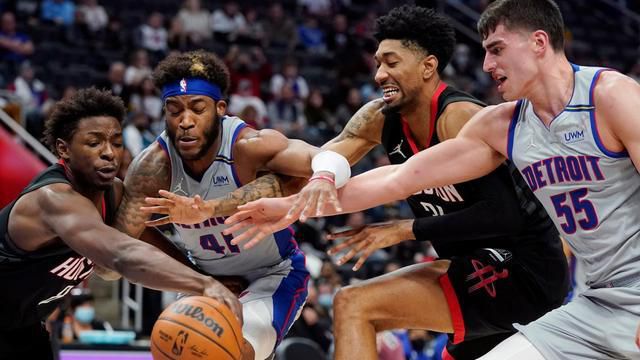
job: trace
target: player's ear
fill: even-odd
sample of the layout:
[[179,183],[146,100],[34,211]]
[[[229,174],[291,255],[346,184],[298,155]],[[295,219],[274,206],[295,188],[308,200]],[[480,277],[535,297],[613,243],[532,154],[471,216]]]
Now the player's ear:
[[433,55],[429,55],[423,59],[422,62],[422,67],[423,71],[422,76],[423,76],[423,80],[427,80],[431,78],[437,71],[438,65],[438,59]]
[[216,102],[216,112],[219,117],[226,115],[226,112],[227,104],[225,100],[220,100]]
[[541,54],[550,46],[550,40],[548,34],[542,30],[538,30],[531,33],[530,37],[532,41],[534,52]]
[[64,160],[67,161],[69,160],[69,147],[66,141],[63,140],[59,138],[56,139],[56,143],[55,145],[56,151],[59,157]]

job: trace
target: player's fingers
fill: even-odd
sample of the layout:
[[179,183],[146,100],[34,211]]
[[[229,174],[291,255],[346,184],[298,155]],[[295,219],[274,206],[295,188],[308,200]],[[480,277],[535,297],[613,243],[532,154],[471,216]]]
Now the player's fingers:
[[320,192],[319,196],[318,194],[317,202],[315,210],[315,216],[317,217],[322,216],[324,207],[325,207],[326,197],[325,192]]
[[262,231],[258,231],[256,235],[254,235],[252,239],[243,246],[245,250],[247,250],[258,244],[258,243],[266,238],[269,234],[261,230]]
[[[254,223],[252,219],[249,218],[238,222],[226,228],[223,232],[224,235],[231,235],[236,232],[244,231],[246,228],[245,232],[254,227]],[[235,244],[232,242],[233,245],[237,245]]]
[[204,204],[204,202],[199,194],[194,197],[194,201],[193,208],[198,209],[202,208]]
[[178,198],[178,195],[175,194],[166,190],[159,190],[158,192],[160,196],[172,200],[174,200]]
[[365,242],[361,242],[352,247],[352,248],[349,252],[340,258],[337,262],[338,265],[342,265],[349,261],[365,247],[366,247],[367,243]]
[[140,207],[139,210],[147,214],[166,214],[166,215],[170,214],[170,210],[168,207],[164,206],[151,206],[147,207]]
[[224,222],[225,225],[232,225],[247,219],[251,217],[254,212],[253,210],[241,210],[243,211],[239,211],[227,218]]
[[261,208],[263,203],[262,199],[257,199],[259,200],[252,201],[244,204],[237,207],[238,210],[257,210]]
[[145,202],[150,205],[169,206],[174,204],[175,203],[171,200],[163,198],[145,197]]
[[375,251],[375,247],[369,247],[364,250],[364,251],[360,256],[358,260],[352,269],[354,271],[358,271],[363,265],[369,256]]
[[240,234],[234,237],[230,242],[233,245],[237,245],[253,237],[255,233],[259,231],[259,228],[255,226],[251,227],[250,227]]
[[171,220],[169,216],[168,216],[157,219],[145,221],[145,225],[149,227],[158,226],[168,224],[172,223],[171,222]]
[[327,235],[326,234],[326,239],[333,240],[341,238],[348,237],[358,234],[362,229],[362,227],[358,227],[356,228],[347,230],[339,232],[331,233]]
[[301,222],[305,222],[308,218],[314,215],[316,209],[316,205],[318,200],[319,194],[315,192],[311,194],[302,211],[299,218]]
[[292,218],[298,219],[300,214],[308,200],[308,195],[305,193],[301,193],[297,195],[291,207],[286,216]]
[[341,212],[342,210],[342,208],[337,196],[337,191],[335,190],[331,192],[328,197],[328,205],[332,206],[337,212]]
[[329,255],[332,255],[340,252],[346,249],[347,248],[353,247],[353,245],[361,241],[362,240],[359,236],[355,236],[331,248],[327,251]]

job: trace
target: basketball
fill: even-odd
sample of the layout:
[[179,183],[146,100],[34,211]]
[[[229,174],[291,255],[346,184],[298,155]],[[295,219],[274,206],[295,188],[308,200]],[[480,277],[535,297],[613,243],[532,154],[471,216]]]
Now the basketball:
[[154,360],[171,359],[189,360],[193,359],[202,360],[212,359],[221,360],[238,360],[241,356],[241,346],[243,338],[240,324],[230,309],[226,306],[210,298],[199,296],[182,298],[173,303],[161,313],[153,328],[151,338],[151,352]]

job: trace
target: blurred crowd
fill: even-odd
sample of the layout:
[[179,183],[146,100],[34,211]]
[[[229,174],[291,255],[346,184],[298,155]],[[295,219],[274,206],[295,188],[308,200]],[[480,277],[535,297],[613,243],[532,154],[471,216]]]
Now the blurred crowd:
[[[230,70],[229,113],[240,117],[255,128],[272,128],[319,146],[336,136],[355,112],[365,103],[381,95],[374,81],[376,44],[371,36],[376,17],[401,2],[356,0],[220,1],[191,0],[177,1],[22,0],[0,2],[0,96],[0,106],[17,120],[37,139],[42,138],[43,124],[55,101],[71,96],[78,88],[92,86],[109,89],[124,100],[129,112],[124,131],[124,140],[127,151],[120,177],[125,177],[127,164],[157,137],[164,128],[162,100],[150,77],[156,63],[171,52],[203,48],[216,53],[225,61]],[[297,226],[297,239],[308,256],[307,264],[312,275],[309,300],[288,336],[303,336],[315,341],[329,354],[332,345],[331,318],[333,294],[342,286],[376,276],[413,263],[432,260],[435,255],[427,243],[410,241],[373,254],[363,269],[353,273],[350,263],[338,267],[325,251],[330,245],[325,238],[326,233],[386,220],[412,217],[407,204],[397,203],[354,214],[314,220]],[[482,50],[477,42],[460,36],[451,62],[444,72],[445,81],[491,104],[501,101],[490,78],[482,70]],[[382,359],[438,359],[446,338],[441,335],[424,331],[400,330],[381,334],[378,339],[380,355]],[[380,148],[355,167],[354,174],[389,163],[386,156]],[[578,58],[572,61],[586,63],[610,63],[605,59],[584,59],[580,40],[568,31],[569,53]],[[618,69],[640,80],[640,61],[635,60]],[[88,320],[88,311],[78,304],[68,310],[83,324],[79,317]],[[487,1],[466,1],[470,7],[480,12]]]

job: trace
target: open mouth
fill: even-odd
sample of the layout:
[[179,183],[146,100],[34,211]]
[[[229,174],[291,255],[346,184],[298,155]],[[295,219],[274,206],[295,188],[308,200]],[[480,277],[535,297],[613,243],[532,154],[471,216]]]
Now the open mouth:
[[400,92],[399,88],[391,86],[389,86],[383,88],[383,99],[385,102],[389,102],[393,100],[399,93]]
[[106,167],[99,168],[97,171],[98,175],[102,178],[108,180],[112,179],[116,176],[117,170],[118,169],[114,166],[104,166]]
[[507,77],[503,76],[495,78],[496,83],[499,89],[502,86],[507,79]]
[[196,144],[197,140],[197,138],[188,136],[183,136],[185,137],[180,137],[178,141],[180,145],[187,146],[192,146]]

